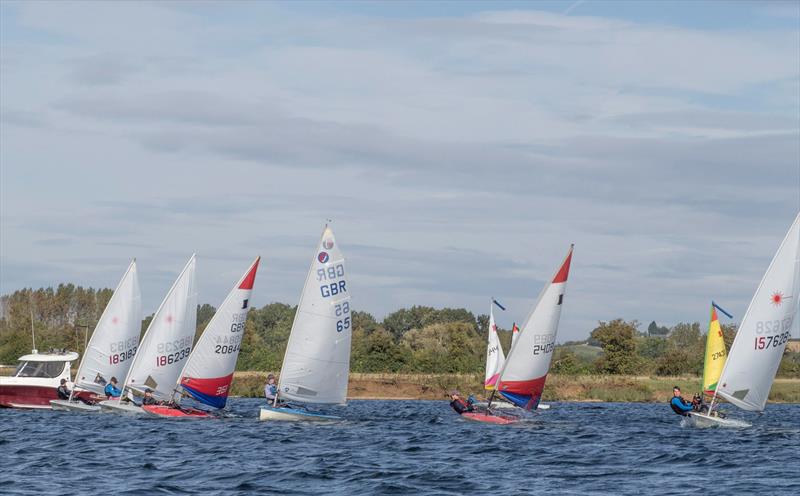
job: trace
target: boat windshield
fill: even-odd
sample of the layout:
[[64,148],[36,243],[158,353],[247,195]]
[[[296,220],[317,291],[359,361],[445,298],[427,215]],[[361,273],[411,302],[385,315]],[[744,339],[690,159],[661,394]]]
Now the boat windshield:
[[23,362],[18,366],[14,376],[19,377],[55,378],[61,375],[64,369],[65,361],[49,361],[45,362],[31,361]]

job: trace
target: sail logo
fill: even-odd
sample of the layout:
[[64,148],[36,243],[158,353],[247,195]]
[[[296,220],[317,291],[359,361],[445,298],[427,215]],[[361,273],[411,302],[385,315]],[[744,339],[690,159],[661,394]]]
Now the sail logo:
[[334,247],[334,241],[331,239],[325,239],[322,244],[322,245],[325,249],[330,250]]
[[317,258],[320,263],[327,263],[329,260],[329,255],[327,252],[323,251],[319,253]]
[[780,306],[782,303],[784,299],[784,294],[780,291],[776,291],[771,295],[770,299],[772,304],[776,306]]

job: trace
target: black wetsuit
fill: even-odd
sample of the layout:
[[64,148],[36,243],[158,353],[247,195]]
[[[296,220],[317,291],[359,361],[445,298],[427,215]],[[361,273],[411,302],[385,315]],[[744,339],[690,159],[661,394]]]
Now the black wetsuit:
[[57,389],[57,394],[59,399],[64,400],[69,400],[71,391],[68,389],[66,385],[60,385]]
[[144,397],[142,401],[142,405],[155,405],[159,404],[157,400],[155,398],[151,397]]
[[460,415],[466,412],[471,412],[474,410],[471,404],[464,401],[460,399],[456,399],[450,402],[450,406]]

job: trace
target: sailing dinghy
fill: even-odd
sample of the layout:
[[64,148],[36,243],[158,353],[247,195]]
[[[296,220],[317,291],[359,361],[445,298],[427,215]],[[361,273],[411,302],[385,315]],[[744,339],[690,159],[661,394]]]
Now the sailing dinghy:
[[697,427],[720,426],[746,427],[750,425],[742,421],[718,417],[714,409],[717,397],[721,397],[742,410],[762,412],[765,408],[770,390],[798,313],[800,286],[800,212],[794,221],[759,285],[741,322],[720,376],[708,413],[689,413]]
[[84,412],[100,412],[100,405],[84,403],[76,398],[86,392],[94,396],[105,396],[104,389],[111,378],[124,378],[129,369],[137,350],[141,328],[141,296],[136,263],[134,258],[119,282],[102,314],[88,343],[77,372],[73,390],[68,400],[50,400],[52,410]]
[[223,302],[204,330],[193,349],[180,374],[172,396],[172,403],[167,405],[145,405],[141,408],[151,416],[179,418],[204,418],[215,417],[209,412],[201,409],[182,407],[180,403],[183,396],[188,396],[198,402],[219,410],[225,407],[241,345],[252,291],[260,259],[258,256],[238,281]]
[[[573,252],[573,244],[555,275],[542,291],[532,311],[523,325],[516,343],[511,349],[501,370],[495,386],[495,391],[515,405],[526,410],[536,409],[539,403],[554,350],[559,320]],[[465,419],[491,423],[516,423],[520,418],[492,412],[492,398],[490,398],[488,411],[461,414]]]
[[178,376],[191,351],[196,327],[197,307],[197,297],[195,277],[196,260],[193,254],[153,317],[142,339],[122,387],[122,394],[120,398],[100,402],[102,411],[138,415],[145,412],[133,402],[134,395],[142,395],[146,389],[152,390],[155,398],[159,400],[170,400]]
[[[505,310],[493,297],[490,305],[489,326],[487,344],[487,349],[484,388],[489,391],[494,391],[499,374],[505,361],[505,357],[499,337],[493,313],[494,304]],[[503,401],[496,401],[491,405],[496,409],[512,409],[516,407],[513,404]],[[488,402],[477,402],[472,405],[478,408],[488,408]]]
[[274,403],[260,409],[260,420],[287,421],[319,421],[340,420],[341,417],[321,414],[300,408],[280,406],[280,402],[289,401],[315,405],[344,405],[346,401],[350,362],[352,323],[349,290],[347,285],[344,258],[331,229],[326,225],[319,242],[305,282],[292,327],[279,378],[277,395]]

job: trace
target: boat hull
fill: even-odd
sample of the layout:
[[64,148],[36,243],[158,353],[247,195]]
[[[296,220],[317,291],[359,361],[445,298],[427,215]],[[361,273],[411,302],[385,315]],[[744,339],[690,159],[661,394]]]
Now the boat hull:
[[501,415],[483,413],[473,412],[462,413],[461,417],[471,421],[502,425],[512,424],[520,421],[519,418]]
[[706,414],[696,413],[690,413],[687,418],[691,420],[691,425],[700,428],[720,427],[735,428],[744,428],[752,426],[749,423],[735,419],[723,418],[715,416],[710,416]]
[[140,406],[127,402],[123,402],[116,400],[107,400],[99,403],[102,412],[107,413],[114,413],[132,416],[137,416],[144,415],[145,413]]
[[101,407],[96,404],[89,405],[80,401],[58,400],[51,400],[50,405],[53,410],[62,411],[86,413],[96,413],[101,411]]
[[[492,402],[492,409],[504,409],[511,410],[518,407],[515,405],[504,401],[502,402]],[[488,402],[477,402],[472,405],[478,408],[484,408],[484,409],[488,407]],[[551,408],[549,404],[540,403],[537,407],[538,410],[547,410]]]
[[215,416],[208,412],[202,410],[191,408],[182,408],[184,409],[163,405],[145,405],[140,408],[149,416],[163,418],[199,419],[202,418],[215,418]]
[[51,409],[50,401],[58,399],[56,388],[49,386],[23,385],[0,384],[0,406],[4,407],[13,408]]
[[259,420],[264,421],[301,421],[326,422],[342,420],[342,417],[330,415],[325,415],[298,409],[290,408],[284,408],[262,407],[260,410]]

